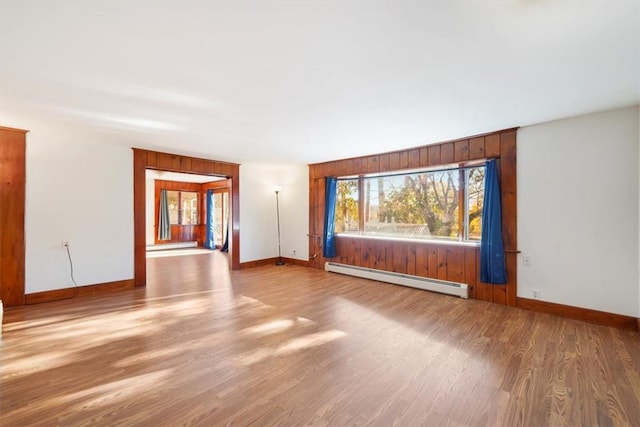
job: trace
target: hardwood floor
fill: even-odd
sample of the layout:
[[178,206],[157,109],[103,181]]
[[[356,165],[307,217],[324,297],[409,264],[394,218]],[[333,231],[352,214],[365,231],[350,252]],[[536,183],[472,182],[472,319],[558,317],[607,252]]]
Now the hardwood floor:
[[148,287],[18,308],[6,312],[0,355],[0,426],[44,425],[132,425],[343,426],[347,425],[408,426],[573,426],[640,425],[640,339],[635,332],[584,323],[474,300],[466,300],[294,266],[266,266],[229,273],[224,254],[211,254],[148,259]]

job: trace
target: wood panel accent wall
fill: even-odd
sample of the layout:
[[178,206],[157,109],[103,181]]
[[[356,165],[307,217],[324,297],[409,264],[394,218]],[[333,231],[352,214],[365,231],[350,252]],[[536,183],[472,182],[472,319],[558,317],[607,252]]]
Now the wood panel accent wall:
[[134,174],[134,277],[136,286],[146,286],[146,251],[145,238],[146,234],[145,201],[146,182],[145,175],[145,170],[150,169],[224,177],[228,178],[231,185],[231,237],[229,251],[231,260],[230,267],[234,270],[239,270],[240,266],[239,257],[239,235],[240,231],[239,216],[239,165],[237,164],[164,153],[134,148],[134,159],[133,164]]
[[211,189],[215,191],[231,191],[231,184],[229,180],[217,180],[219,181],[215,181],[207,183],[203,183],[202,186],[202,191],[205,195],[207,190]]
[[[197,241],[198,246],[203,246],[204,242],[205,204],[205,199],[203,196],[203,184],[162,180],[155,180],[154,229],[154,238],[156,244],[180,242],[190,242]],[[171,225],[171,240],[157,240],[158,221],[160,209],[160,190],[164,188],[167,190],[196,192],[199,194],[198,205],[199,224],[187,225]]]
[[25,298],[25,245],[24,232],[26,164],[25,154],[26,150],[26,130],[0,127],[0,299],[5,307],[23,305]]
[[[310,232],[309,254],[319,254],[310,260],[310,267],[323,268],[326,261],[333,261],[351,265],[368,267],[431,278],[450,280],[469,284],[471,297],[486,301],[515,306],[517,301],[517,235],[516,128],[415,148],[368,156],[313,164],[309,166],[310,206],[309,228]],[[387,239],[364,238],[342,235],[336,237],[337,258],[325,259],[321,252],[325,191],[325,177],[330,176],[336,177],[407,170],[486,159],[496,158],[501,190],[503,230],[508,283],[504,285],[489,285],[479,281],[479,247],[456,244],[425,242],[391,241]]]

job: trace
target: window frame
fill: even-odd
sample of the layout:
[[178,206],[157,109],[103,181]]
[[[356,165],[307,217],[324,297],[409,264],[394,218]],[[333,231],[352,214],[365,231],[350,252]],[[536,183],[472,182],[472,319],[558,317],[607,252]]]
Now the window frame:
[[[358,232],[336,232],[336,236],[355,238],[366,238],[397,241],[438,243],[471,246],[477,246],[481,245],[481,239],[470,239],[468,234],[470,226],[469,214],[470,210],[469,201],[469,186],[467,185],[471,169],[485,167],[488,159],[440,165],[429,168],[402,170],[365,174],[351,175],[337,177],[337,181],[358,181]],[[365,180],[386,177],[434,173],[447,171],[458,171],[458,206],[457,221],[459,229],[458,238],[422,238],[395,236],[372,235],[365,232],[365,225],[366,219],[364,213],[366,209],[365,190]]]
[[[201,206],[201,193],[197,191],[189,190],[167,190],[167,192],[177,192],[177,203],[176,207],[177,211],[177,223],[170,222],[170,226],[191,226],[202,225]],[[196,215],[197,221],[194,223],[184,223],[184,209],[182,209],[182,193],[190,193],[195,194],[196,206]]]

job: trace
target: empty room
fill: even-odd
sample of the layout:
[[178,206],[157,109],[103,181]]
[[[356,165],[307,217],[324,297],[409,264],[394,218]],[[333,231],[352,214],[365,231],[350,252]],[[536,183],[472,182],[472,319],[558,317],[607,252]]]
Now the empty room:
[[162,425],[241,426],[640,426],[640,4],[637,0],[363,1],[150,1],[0,0],[0,426]]

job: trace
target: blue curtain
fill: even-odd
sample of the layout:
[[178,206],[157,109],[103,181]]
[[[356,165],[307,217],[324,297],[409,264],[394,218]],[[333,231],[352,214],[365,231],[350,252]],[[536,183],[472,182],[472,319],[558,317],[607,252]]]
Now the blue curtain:
[[227,226],[225,232],[225,237],[224,242],[220,250],[223,252],[228,252],[229,244],[229,224],[227,221]]
[[504,250],[502,235],[501,212],[500,189],[496,166],[496,161],[492,159],[487,162],[486,166],[484,186],[484,203],[482,217],[482,231],[480,253],[480,278],[481,282],[496,284],[507,284]]
[[324,227],[323,240],[323,256],[326,258],[332,258],[337,256],[336,252],[334,223],[336,206],[337,179],[334,177],[327,177],[326,180],[325,205]]
[[214,220],[214,201],[213,203],[214,196],[213,190],[209,189],[206,194],[206,211],[207,213],[205,229],[205,236],[204,247],[208,249],[215,249],[214,236],[214,229],[215,225]]
[[160,192],[159,221],[158,219],[158,240],[171,240],[171,227],[170,222],[168,202],[167,191],[166,189],[161,189]]

